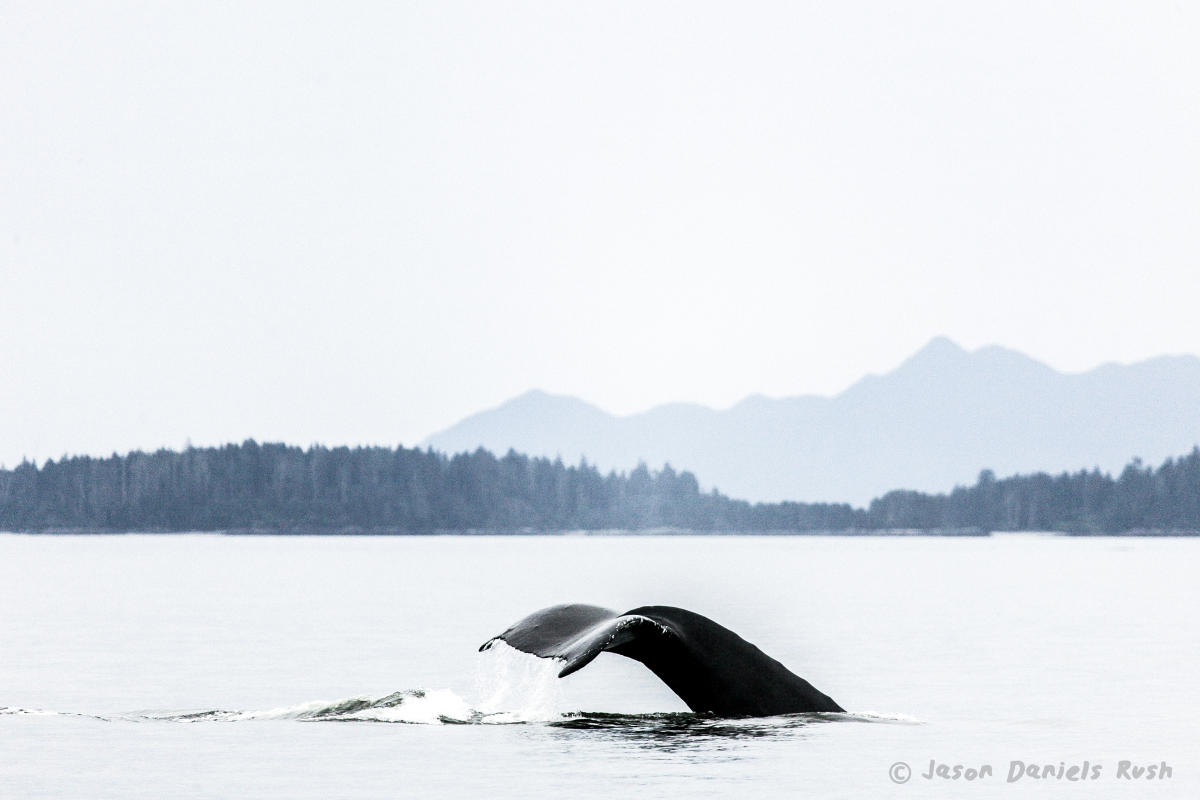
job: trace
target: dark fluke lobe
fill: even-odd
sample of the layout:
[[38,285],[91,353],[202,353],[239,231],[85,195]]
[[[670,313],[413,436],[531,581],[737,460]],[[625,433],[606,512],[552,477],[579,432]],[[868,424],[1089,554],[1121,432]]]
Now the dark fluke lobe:
[[728,716],[762,716],[806,712],[840,712],[844,710],[833,700],[732,631],[703,616],[684,609],[665,606],[643,606],[620,615],[600,607],[576,604],[548,607],[530,615],[479,647],[482,652],[499,639],[519,650],[539,657],[561,659],[565,664],[558,677],[564,677],[584,667],[605,650],[642,662],[672,689],[693,711]]

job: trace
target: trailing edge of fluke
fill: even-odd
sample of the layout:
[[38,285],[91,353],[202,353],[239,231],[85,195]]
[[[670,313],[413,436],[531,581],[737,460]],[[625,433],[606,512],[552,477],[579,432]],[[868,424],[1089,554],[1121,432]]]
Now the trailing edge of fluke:
[[768,716],[793,713],[845,711],[836,702],[734,632],[693,611],[667,606],[645,606],[620,614],[591,605],[569,604],[546,608],[529,615],[480,647],[481,652],[501,640],[514,648],[539,657],[559,659],[565,663],[558,677],[564,677],[588,665],[600,652],[609,651],[637,660],[650,669],[695,712],[731,716]]

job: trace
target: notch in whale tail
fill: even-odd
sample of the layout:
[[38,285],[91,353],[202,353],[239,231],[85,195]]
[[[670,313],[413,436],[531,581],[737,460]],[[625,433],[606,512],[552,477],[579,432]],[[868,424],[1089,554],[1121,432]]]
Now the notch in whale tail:
[[570,604],[550,607],[531,614],[481,646],[481,652],[500,640],[523,652],[564,662],[558,677],[565,677],[589,664],[601,652],[610,651],[642,662],[669,686],[693,711],[728,716],[767,716],[791,713],[844,711],[838,704],[737,634],[694,612],[666,606],[646,606],[621,614],[591,605]]

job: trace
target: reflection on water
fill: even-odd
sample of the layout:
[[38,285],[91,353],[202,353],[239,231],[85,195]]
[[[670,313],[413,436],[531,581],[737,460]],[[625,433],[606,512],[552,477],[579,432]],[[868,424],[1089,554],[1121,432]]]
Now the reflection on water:
[[602,741],[665,753],[677,754],[690,750],[704,752],[708,758],[715,752],[723,752],[727,755],[757,740],[796,741],[810,738],[815,727],[841,722],[873,722],[911,724],[920,724],[906,717],[843,713],[806,713],[764,717],[732,718],[685,712],[641,714],[620,714],[593,712],[580,712],[568,715],[562,720],[546,723],[545,727],[559,731],[562,738],[594,737]]
[[569,715],[564,720],[547,723],[550,727],[582,731],[599,731],[611,734],[613,738],[628,737],[666,740],[703,737],[717,739],[751,738],[778,735],[799,730],[809,726],[833,721],[837,715],[817,714],[799,714],[762,718],[725,718],[712,715],[682,712],[642,714],[619,714],[596,712],[581,712]]

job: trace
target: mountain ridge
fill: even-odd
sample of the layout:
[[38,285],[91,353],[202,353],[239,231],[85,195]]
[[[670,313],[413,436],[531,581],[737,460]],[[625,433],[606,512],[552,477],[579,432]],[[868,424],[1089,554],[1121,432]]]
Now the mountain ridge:
[[969,352],[946,337],[936,337],[887,373],[866,375],[835,395],[748,396],[723,410],[692,403],[669,403],[629,415],[613,415],[581,399],[535,389],[468,417],[421,443],[452,453],[482,447],[502,454],[509,449],[576,462],[582,458],[606,470],[627,471],[643,461],[655,468],[665,463],[699,474],[708,487],[755,501],[864,502],[890,489],[905,488],[928,492],[946,491],[989,468],[1000,474],[1087,469],[1119,470],[1134,456],[1153,463],[1200,443],[1200,357],[1168,354],[1129,364],[1106,363],[1085,372],[1063,373],[1016,350],[992,344]]

